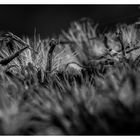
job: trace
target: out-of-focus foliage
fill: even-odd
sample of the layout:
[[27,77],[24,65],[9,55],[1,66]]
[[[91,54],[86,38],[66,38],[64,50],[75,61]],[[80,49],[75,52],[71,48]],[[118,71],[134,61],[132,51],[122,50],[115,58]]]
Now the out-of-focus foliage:
[[[0,41],[0,122],[0,134],[3,135],[83,135],[120,134],[140,134],[140,113],[139,109],[140,105],[140,72],[139,67],[140,55],[139,28],[135,25],[119,25],[116,27],[116,31],[109,31],[103,34],[97,32],[98,26],[94,26],[89,22],[85,24],[83,23],[74,22],[69,29],[68,32],[62,31],[60,38],[61,42],[70,42],[65,44],[61,43],[56,45],[54,51],[50,52],[49,39],[43,40],[35,36],[33,40],[26,38],[21,39],[11,33],[5,34],[1,34]],[[53,65],[49,66],[48,55],[52,55],[50,62]],[[47,67],[51,67],[51,71],[47,71]],[[25,47],[26,47],[23,51],[19,51]],[[18,52],[18,55],[12,55]]]

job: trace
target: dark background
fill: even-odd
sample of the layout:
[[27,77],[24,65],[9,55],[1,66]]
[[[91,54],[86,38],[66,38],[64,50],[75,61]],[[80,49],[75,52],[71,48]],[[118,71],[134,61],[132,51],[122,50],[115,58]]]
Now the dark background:
[[21,36],[25,35],[30,37],[33,36],[35,27],[37,31],[41,36],[43,38],[56,34],[56,35],[60,33],[62,29],[66,29],[65,30],[69,27],[71,22],[79,19],[84,17],[88,17],[92,19],[96,22],[98,22],[102,25],[107,26],[109,26],[116,23],[117,22],[125,22],[130,23],[136,21],[140,15],[140,10],[138,5],[0,5],[0,31],[10,31],[14,33],[19,36]]

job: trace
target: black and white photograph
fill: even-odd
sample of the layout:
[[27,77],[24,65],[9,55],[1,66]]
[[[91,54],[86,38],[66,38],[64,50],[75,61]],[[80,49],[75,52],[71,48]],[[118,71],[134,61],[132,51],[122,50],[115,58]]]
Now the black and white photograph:
[[0,4],[0,136],[78,136],[120,136],[124,135],[131,136],[140,135],[140,4]]

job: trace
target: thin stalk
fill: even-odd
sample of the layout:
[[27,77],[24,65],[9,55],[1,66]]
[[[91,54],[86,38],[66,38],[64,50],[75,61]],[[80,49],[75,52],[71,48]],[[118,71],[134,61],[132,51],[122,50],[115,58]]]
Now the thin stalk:
[[53,52],[55,48],[58,43],[56,40],[51,40],[49,44],[50,48],[48,52],[47,61],[47,65],[46,70],[47,72],[51,72],[52,68],[52,60]]
[[23,48],[12,55],[8,57],[3,59],[3,60],[0,61],[0,64],[3,66],[5,66],[9,63],[15,58],[19,56],[25,49],[30,48],[27,46]]

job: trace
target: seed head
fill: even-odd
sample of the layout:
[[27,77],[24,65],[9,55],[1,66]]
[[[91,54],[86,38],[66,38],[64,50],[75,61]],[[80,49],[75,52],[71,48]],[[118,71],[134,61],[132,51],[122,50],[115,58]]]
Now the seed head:
[[58,45],[58,41],[55,39],[51,39],[49,43],[50,48],[51,47],[56,47],[54,46]]

